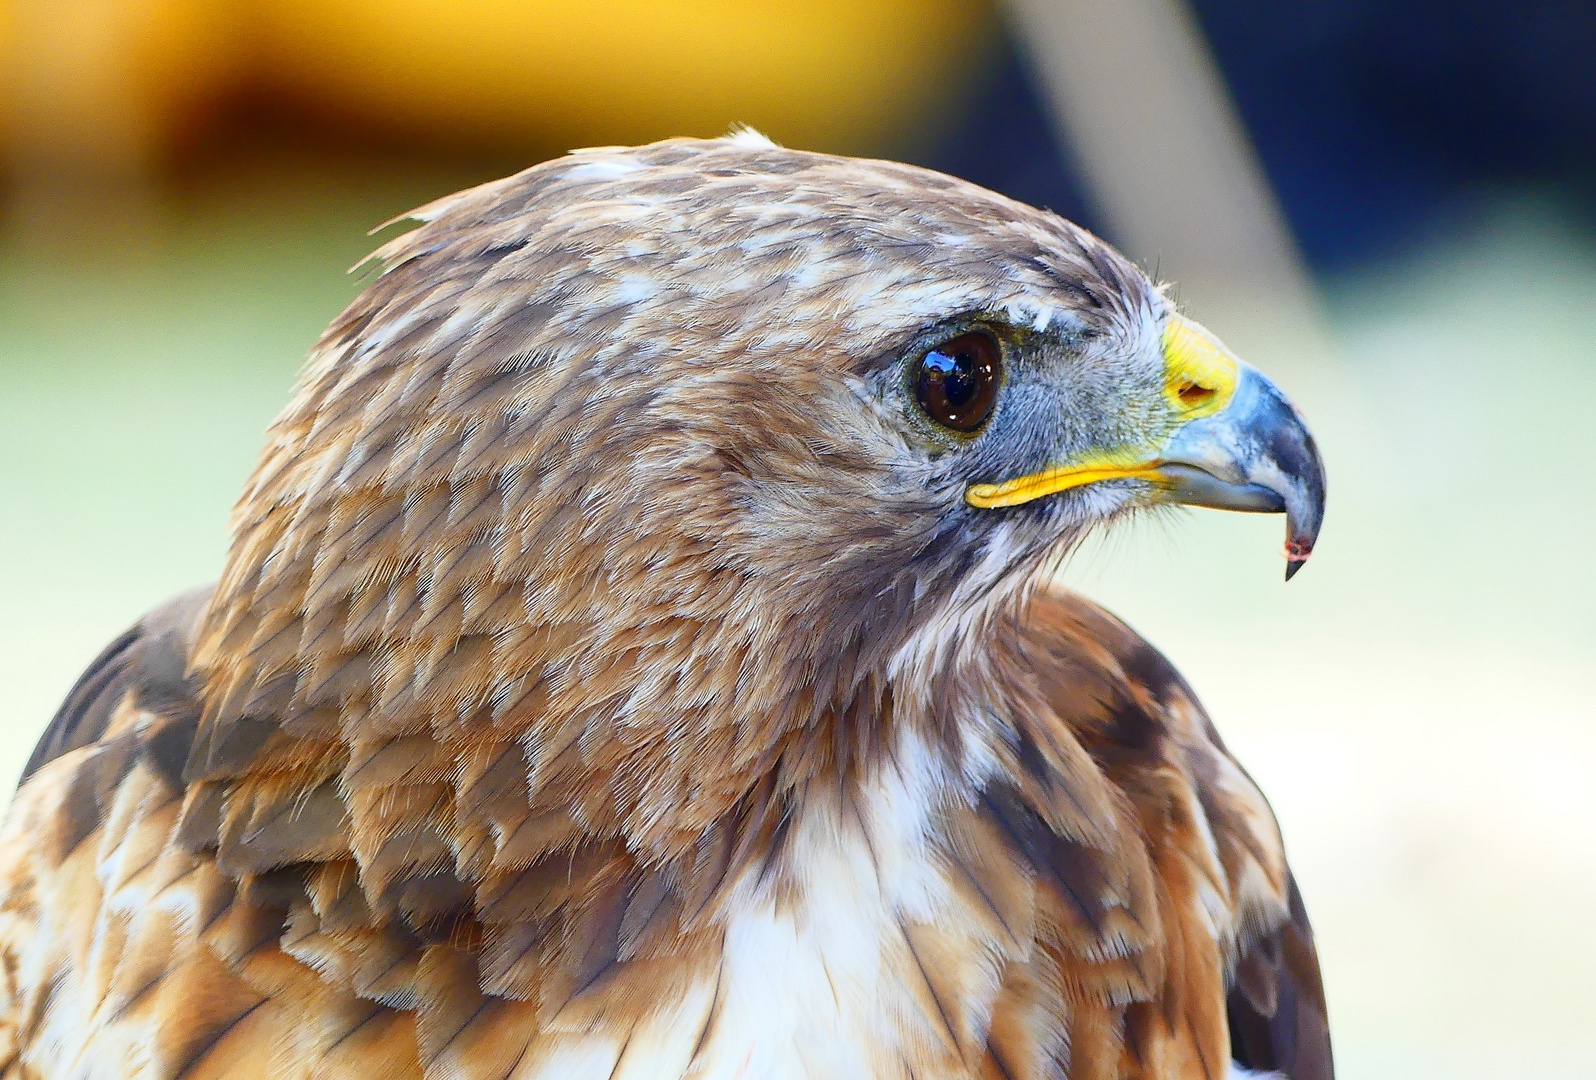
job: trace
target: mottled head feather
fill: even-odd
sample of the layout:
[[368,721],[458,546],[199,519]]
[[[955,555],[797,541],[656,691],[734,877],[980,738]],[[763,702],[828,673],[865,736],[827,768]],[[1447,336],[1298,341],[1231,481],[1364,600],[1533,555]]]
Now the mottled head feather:
[[[269,715],[297,737],[277,751],[319,774],[368,739],[523,740],[533,783],[642,844],[682,845],[772,769],[844,768],[876,745],[889,659],[922,630],[976,617],[1061,537],[1056,525],[1021,536],[976,519],[960,500],[967,467],[892,414],[894,361],[932,326],[975,315],[1067,341],[1130,340],[1164,303],[1137,270],[1085,232],[1056,217],[924,169],[784,150],[745,136],[583,151],[417,210],[422,225],[381,249],[382,273],[322,337],[234,515],[235,540],[198,655],[219,729]],[[230,755],[195,760],[196,776],[227,775]]]

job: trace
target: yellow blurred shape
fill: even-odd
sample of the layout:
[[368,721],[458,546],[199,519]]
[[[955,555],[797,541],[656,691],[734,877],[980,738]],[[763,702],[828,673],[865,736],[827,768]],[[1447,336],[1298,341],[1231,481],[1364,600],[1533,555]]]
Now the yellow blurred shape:
[[984,54],[984,6],[967,0],[817,0],[796,4],[717,0],[583,2],[579,0],[466,0],[446,5],[420,0],[276,0],[262,8],[264,38],[274,66],[271,76],[302,90],[380,115],[432,125],[463,123],[487,133],[501,130],[566,142],[594,137],[628,143],[679,133],[716,134],[737,120],[768,128],[774,137],[800,144],[861,142],[878,136],[888,124],[978,74]]
[[44,165],[119,170],[146,164],[210,104],[245,86],[308,108],[420,137],[556,147],[595,142],[636,142],[674,134],[717,134],[736,121],[757,125],[782,142],[847,150],[886,143],[978,78],[989,55],[990,10],[978,0],[823,0],[786,4],[733,0],[588,0],[455,0],[0,0],[0,49],[9,78],[0,88],[14,122],[0,130],[14,157]]
[[3,133],[17,166],[30,174],[62,169],[117,174],[141,172],[177,129],[241,70],[235,5],[213,0],[0,0],[0,67],[8,77],[0,86],[9,123]]

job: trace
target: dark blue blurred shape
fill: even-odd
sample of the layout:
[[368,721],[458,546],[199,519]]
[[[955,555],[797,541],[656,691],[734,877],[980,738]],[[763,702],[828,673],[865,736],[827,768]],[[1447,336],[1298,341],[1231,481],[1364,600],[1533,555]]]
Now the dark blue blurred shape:
[[[1271,179],[1308,258],[1321,270],[1389,252],[1439,220],[1457,212],[1485,185],[1524,182],[1558,186],[1590,207],[1596,201],[1596,0],[1195,0],[1196,13]],[[1080,219],[1084,211],[1079,185],[1066,175],[1039,103],[1010,51],[961,130],[934,154],[931,163]]]
[[1052,210],[1097,232],[1094,218],[1077,176],[1067,167],[1052,125],[1008,34],[999,37],[997,55],[985,74],[986,83],[974,94],[966,112],[947,135],[919,163],[959,176],[1027,203]]

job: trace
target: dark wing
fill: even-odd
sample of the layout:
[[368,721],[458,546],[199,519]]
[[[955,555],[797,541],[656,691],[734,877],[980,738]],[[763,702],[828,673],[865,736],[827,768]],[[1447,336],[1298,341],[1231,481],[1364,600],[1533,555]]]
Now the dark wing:
[[134,646],[141,641],[140,627],[136,625],[115,638],[91,663],[74,685],[38,742],[19,779],[19,786],[47,763],[69,752],[97,741],[104,734],[112,712],[126,692],[133,663]]
[[[1040,743],[1049,730],[1088,753],[1098,776],[1138,812],[1139,845],[1099,845],[1121,865],[1132,865],[1140,848],[1158,880],[1164,909],[1154,921],[1139,913],[1137,924],[1162,926],[1160,942],[1147,945],[1149,955],[1161,951],[1166,978],[1144,991],[1188,1022],[1162,1035],[1132,1006],[1125,1012],[1125,1049],[1149,1067],[1175,1075],[1182,1065],[1166,1057],[1185,1040],[1201,1048],[1200,1074],[1213,1075],[1212,1061],[1227,1049],[1235,1062],[1249,1070],[1296,1080],[1334,1080],[1324,993],[1311,929],[1267,800],[1228,750],[1193,692],[1165,657],[1128,627],[1084,598],[1055,588],[1035,596],[1023,632],[1009,643],[999,682],[1012,689],[1034,680],[1046,705],[1010,709],[1017,719],[1050,715],[1057,723],[1028,722]],[[1212,934],[1199,932],[1199,890],[1229,896],[1238,955],[1214,957]],[[1023,753],[1012,775],[1066,775],[1060,768],[1027,771]],[[1107,820],[1099,808],[1072,833],[1090,838],[1089,824]],[[1052,853],[1029,860],[1045,870],[1062,860]],[[1096,882],[1076,890],[1095,897],[1113,892]],[[1118,956],[1136,939],[1122,936]],[[1084,805],[1076,780],[1073,803]]]
[[106,736],[115,711],[131,690],[151,709],[161,711],[192,696],[185,670],[193,631],[210,598],[212,588],[207,586],[182,594],[147,615],[102,650],[78,680],[41,737],[19,778],[19,787],[46,764],[74,750],[99,742]]
[[1291,878],[1289,885],[1289,919],[1272,933],[1258,941],[1241,957],[1227,1004],[1233,1059],[1250,1070],[1279,1072],[1293,1080],[1332,1080],[1334,1073],[1325,999],[1312,930],[1296,882]]

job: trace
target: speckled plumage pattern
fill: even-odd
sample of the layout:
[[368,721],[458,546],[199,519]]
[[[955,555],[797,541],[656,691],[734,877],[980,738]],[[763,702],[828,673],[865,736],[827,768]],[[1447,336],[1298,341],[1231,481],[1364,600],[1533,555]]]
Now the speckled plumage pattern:
[[[1231,1061],[1305,1080],[1331,1076],[1313,944],[1269,808],[1166,662],[1109,615],[1044,583],[1053,560],[1093,527],[1156,500],[1136,483],[1104,484],[997,515],[963,503],[967,483],[1037,468],[1064,449],[1119,445],[1166,427],[1158,340],[1168,303],[1131,264],[1069,223],[931,172],[783,150],[743,137],[583,152],[435,203],[380,254],[382,273],[323,336],[235,512],[233,545],[222,582],[146,619],[97,661],[41,744],[0,838],[0,1024],[7,1077],[420,1076],[435,1078],[1030,1077],[1224,1077]],[[906,407],[900,359],[937,335],[978,324],[1004,336],[1009,372],[999,410],[979,437],[955,439]]]

